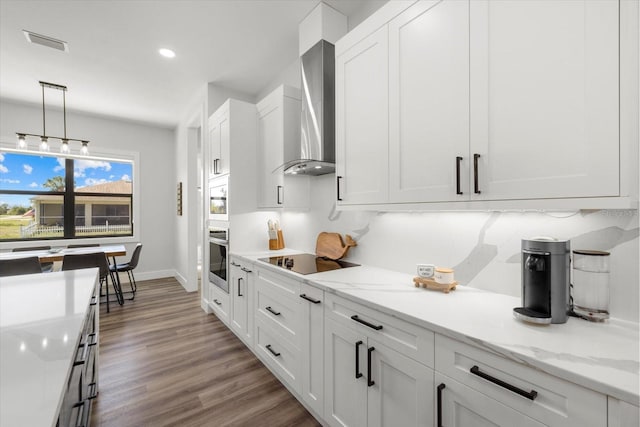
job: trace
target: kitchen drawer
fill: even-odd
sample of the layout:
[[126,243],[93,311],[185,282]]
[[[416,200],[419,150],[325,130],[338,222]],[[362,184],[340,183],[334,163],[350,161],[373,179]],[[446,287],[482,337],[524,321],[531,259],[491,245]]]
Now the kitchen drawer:
[[285,382],[294,390],[298,393],[301,393],[301,363],[299,350],[294,347],[281,337],[268,325],[257,317],[255,325],[255,351],[263,361],[273,372],[277,373],[280,379]]
[[229,326],[230,300],[229,294],[224,291],[218,287],[210,283],[209,286],[210,291],[209,292],[210,297],[209,304],[210,307],[221,321]]
[[260,282],[256,288],[256,317],[261,319],[268,324],[295,347],[300,349],[300,322],[301,318],[300,311],[300,303],[296,300],[291,300],[290,298],[279,295],[279,291],[275,290],[269,286]]
[[[325,316],[332,318],[340,323],[349,325],[401,353],[429,367],[434,367],[434,333],[428,330],[335,295],[326,293]],[[366,322],[381,329],[375,329],[359,322]],[[358,321],[354,320],[353,316],[357,316]]]
[[300,282],[290,278],[281,275],[266,271],[263,268],[257,269],[257,286],[269,289],[276,293],[276,295],[280,295],[284,297],[288,297],[295,301],[298,296]]
[[[435,366],[436,370],[548,426],[605,426],[607,422],[607,401],[606,396],[537,370],[441,335],[436,335]],[[512,386],[528,393],[535,391],[536,397],[532,400],[505,387]],[[484,374],[503,382],[501,386],[470,371],[476,365],[479,373]]]

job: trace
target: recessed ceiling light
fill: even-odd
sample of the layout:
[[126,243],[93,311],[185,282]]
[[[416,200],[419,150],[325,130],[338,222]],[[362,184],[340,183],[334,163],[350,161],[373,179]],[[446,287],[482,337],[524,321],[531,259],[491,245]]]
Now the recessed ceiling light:
[[167,58],[173,58],[176,56],[175,52],[169,49],[165,48],[162,48],[158,50],[159,54]]

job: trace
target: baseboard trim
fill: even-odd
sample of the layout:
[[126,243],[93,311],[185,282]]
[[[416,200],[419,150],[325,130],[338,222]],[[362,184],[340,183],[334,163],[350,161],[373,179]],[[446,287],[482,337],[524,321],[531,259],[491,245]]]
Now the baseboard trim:
[[[176,277],[176,271],[172,269],[162,270],[142,272],[134,271],[136,281],[150,280],[163,278],[168,277]],[[126,273],[121,274],[121,279],[126,282],[127,278]]]

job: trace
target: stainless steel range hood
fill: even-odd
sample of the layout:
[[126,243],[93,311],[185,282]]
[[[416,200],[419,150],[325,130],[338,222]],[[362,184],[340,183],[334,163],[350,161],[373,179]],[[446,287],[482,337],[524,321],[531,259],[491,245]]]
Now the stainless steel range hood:
[[321,175],[335,172],[335,46],[325,40],[321,40],[301,56],[302,101],[301,112],[301,135],[299,147],[285,147],[285,156],[284,173],[289,174]]

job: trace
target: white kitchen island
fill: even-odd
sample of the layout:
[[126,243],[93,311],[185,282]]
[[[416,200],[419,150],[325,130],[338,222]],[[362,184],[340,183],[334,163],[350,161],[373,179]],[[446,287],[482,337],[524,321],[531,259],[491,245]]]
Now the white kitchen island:
[[[97,382],[97,336],[89,338],[86,332],[98,328],[98,312],[94,299],[98,277],[98,268],[80,270],[5,277],[0,278],[0,426],[55,426],[68,400],[86,395],[87,390],[79,389],[70,393],[69,378],[81,375],[80,383],[86,388],[91,381]],[[77,375],[74,364],[84,366]],[[88,350],[89,346],[94,347],[93,354]],[[93,368],[86,371],[90,364]],[[92,390],[98,392],[95,385]]]

